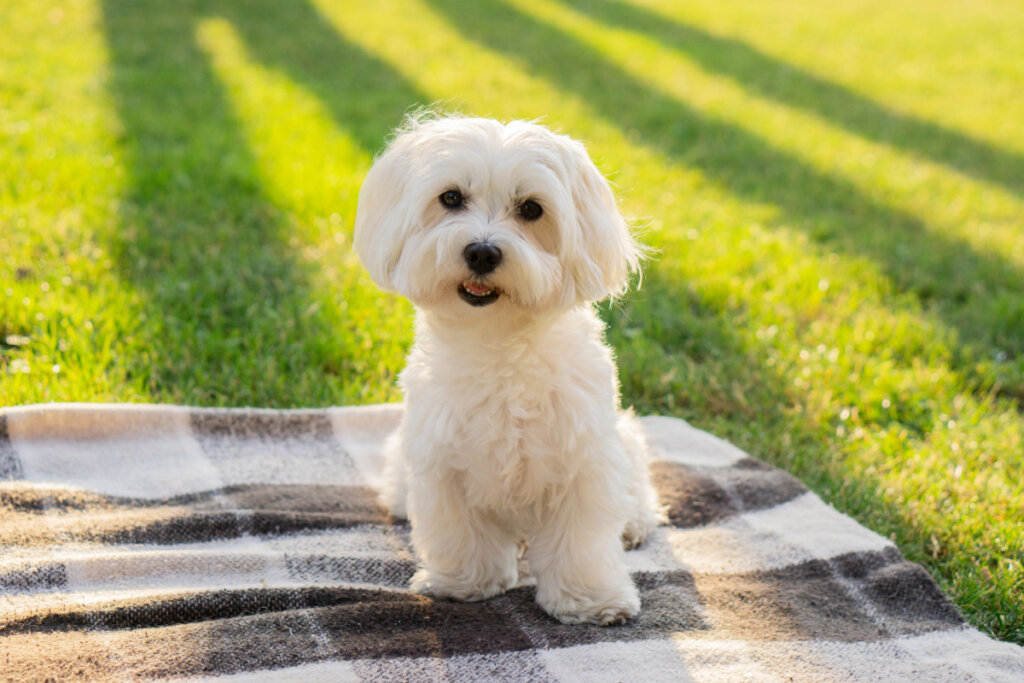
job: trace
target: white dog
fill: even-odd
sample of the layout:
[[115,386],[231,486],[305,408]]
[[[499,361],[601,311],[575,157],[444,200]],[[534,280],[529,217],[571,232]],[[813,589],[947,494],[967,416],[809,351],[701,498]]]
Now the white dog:
[[641,251],[618,210],[611,189],[581,144],[530,122],[453,117],[410,120],[372,167],[361,190],[355,226],[355,249],[377,285],[408,297],[418,308],[415,342],[400,380],[407,404],[403,423],[388,447],[384,500],[395,516],[410,518],[413,544],[422,566],[412,579],[413,591],[441,598],[482,601],[517,584],[518,549],[524,548],[541,607],[565,623],[613,624],[635,616],[640,608],[639,596],[624,563],[623,544],[637,546],[662,518],[649,475],[645,445],[634,417],[619,413],[617,371],[591,303],[624,291],[630,272],[637,269]]

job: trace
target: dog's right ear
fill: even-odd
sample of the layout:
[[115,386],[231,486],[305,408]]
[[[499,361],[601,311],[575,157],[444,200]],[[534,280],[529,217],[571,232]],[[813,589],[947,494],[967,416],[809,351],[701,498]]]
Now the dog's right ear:
[[359,257],[375,283],[384,290],[395,291],[393,277],[402,251],[404,226],[410,218],[407,214],[409,209],[402,200],[405,195],[405,177],[400,153],[392,146],[377,159],[368,173],[360,190],[354,228],[354,246]]
[[593,302],[623,293],[627,286],[630,274],[639,271],[644,249],[633,237],[629,226],[619,211],[611,186],[596,166],[580,142],[562,136],[561,147],[570,177],[570,187],[575,207],[575,233],[568,242],[571,247],[567,259],[577,302]]

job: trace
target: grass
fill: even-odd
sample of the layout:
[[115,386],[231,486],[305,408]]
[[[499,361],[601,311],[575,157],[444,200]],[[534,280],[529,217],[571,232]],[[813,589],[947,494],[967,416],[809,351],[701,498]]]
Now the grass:
[[210,405],[313,406],[398,400],[394,382],[410,340],[411,310],[406,303],[376,290],[350,252],[351,229],[359,183],[390,129],[408,108],[440,100],[471,114],[535,118],[585,140],[660,256],[647,267],[643,289],[603,312],[618,356],[625,400],[642,412],[679,415],[800,476],[829,502],[896,542],[908,557],[925,565],[973,623],[999,638],[1024,644],[1024,208],[1024,43],[1024,10],[1003,1],[793,3],[545,0],[385,0],[375,3],[178,0],[54,0],[44,11],[28,0],[11,0],[0,10],[0,406],[51,401],[155,401]]

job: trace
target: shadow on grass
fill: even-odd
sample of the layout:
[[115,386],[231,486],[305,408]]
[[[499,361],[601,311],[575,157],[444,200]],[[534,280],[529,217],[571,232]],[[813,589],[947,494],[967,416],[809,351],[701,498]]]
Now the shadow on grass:
[[1019,195],[1024,195],[1024,158],[940,125],[905,114],[890,111],[877,103],[840,85],[822,79],[739,40],[712,35],[701,28],[621,0],[559,0],[564,4],[589,14],[604,24],[646,34],[668,47],[682,52],[706,70],[728,76],[750,91],[790,106],[805,109],[859,135],[947,165],[983,181],[996,183]]
[[608,336],[617,350],[623,397],[641,414],[670,412],[701,417],[702,426],[758,457],[798,472],[809,486],[835,499],[869,501],[873,509],[884,510],[878,517],[894,530],[907,531],[900,514],[877,495],[872,483],[842,477],[843,462],[820,456],[830,448],[822,432],[828,427],[814,424],[797,409],[800,399],[782,373],[766,366],[756,350],[743,343],[726,314],[671,274],[654,267],[645,271],[642,290],[631,293],[623,304],[602,308],[602,315],[609,323]]
[[[348,346],[334,340],[338,333],[315,310],[310,271],[290,246],[282,213],[264,196],[255,164],[225,91],[196,42],[196,21],[230,7],[242,33],[255,42],[256,52],[288,65],[290,71],[318,84],[317,93],[329,93],[336,115],[357,132],[354,137],[372,152],[379,145],[388,124],[398,121],[403,110],[419,98],[398,76],[335,34],[306,2],[275,3],[270,0],[242,4],[193,1],[103,0],[103,21],[111,56],[110,89],[124,129],[123,144],[130,185],[120,209],[119,239],[113,248],[125,280],[138,291],[146,311],[138,329],[149,355],[128,359],[153,398],[199,404],[288,405],[337,402],[336,388],[346,380]],[[380,99],[367,101],[367,91],[386,90],[396,112],[393,122],[382,118]]]
[[648,147],[666,155],[681,165],[693,167],[737,197],[781,208],[786,224],[802,230],[832,251],[870,258],[899,290],[912,293],[958,335],[960,342],[983,346],[990,357],[1000,352],[1013,356],[1024,353],[1024,273],[996,253],[979,252],[962,239],[932,231],[918,218],[865,197],[855,186],[838,177],[823,174],[807,164],[728,123],[702,115],[688,105],[642,83],[590,47],[570,36],[502,2],[489,9],[486,16],[465,0],[429,0],[442,16],[460,16],[458,24],[467,38],[488,49],[502,52],[564,91],[579,95],[601,116]]
[[296,0],[282,3],[278,0],[246,0],[242,2],[211,2],[203,3],[207,15],[222,17],[232,23],[246,44],[248,52],[263,66],[279,70],[314,95],[329,109],[337,124],[363,149],[372,154],[383,146],[386,136],[412,106],[431,102],[389,66],[348,42],[340,36],[333,25],[307,0]]
[[1007,616],[1016,609],[1016,599],[1001,585],[976,576],[979,567],[995,571],[1003,558],[997,549],[975,545],[967,553],[959,548],[956,532],[915,515],[911,509],[885,499],[882,480],[847,464],[830,438],[836,424],[812,420],[801,408],[804,399],[787,376],[765,364],[763,358],[740,338],[728,315],[671,275],[653,267],[645,272],[642,290],[631,294],[624,304],[601,311],[608,324],[608,340],[616,350],[623,401],[641,414],[675,414],[694,421],[699,426],[760,459],[788,470],[826,501],[884,537],[891,539],[907,559],[927,566],[938,583],[956,600],[963,614],[978,627],[1000,638],[1019,642],[1021,621]]

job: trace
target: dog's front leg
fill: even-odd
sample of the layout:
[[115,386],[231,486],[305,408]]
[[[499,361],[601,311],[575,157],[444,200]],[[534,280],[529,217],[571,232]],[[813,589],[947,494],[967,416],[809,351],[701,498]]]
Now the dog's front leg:
[[441,474],[419,473],[410,480],[409,512],[412,525],[412,540],[422,565],[412,578],[411,589],[415,592],[435,597],[469,601],[483,600],[503,592],[514,585],[518,579],[517,554],[517,537],[502,525],[491,513],[470,507],[467,502],[459,473],[450,470]]
[[636,615],[640,607],[639,594],[625,566],[620,535],[622,520],[609,512],[616,509],[616,502],[601,492],[593,479],[578,477],[536,535],[527,552],[531,570],[537,577],[537,602],[548,613],[567,624],[588,623],[603,625],[619,623]]

